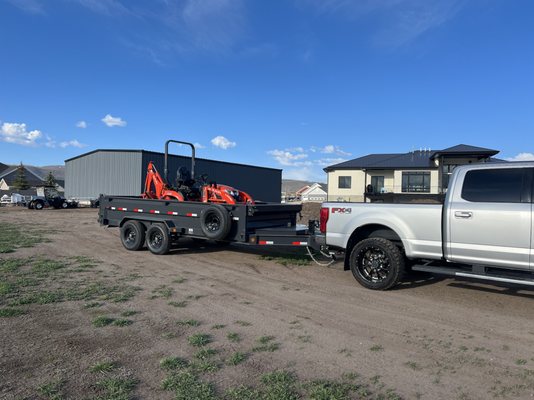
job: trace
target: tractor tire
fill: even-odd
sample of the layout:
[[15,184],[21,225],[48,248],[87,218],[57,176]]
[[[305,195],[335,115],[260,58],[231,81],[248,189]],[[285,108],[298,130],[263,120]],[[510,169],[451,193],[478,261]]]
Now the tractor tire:
[[61,208],[63,209],[67,209],[69,206],[68,202],[66,201],[65,201],[61,204]]
[[135,251],[140,250],[143,246],[145,242],[145,228],[143,224],[138,221],[128,221],[121,227],[120,234],[121,242],[126,249],[131,251]]
[[28,209],[34,209],[34,202],[32,199],[28,204],[28,206],[27,204]]
[[225,239],[229,232],[231,227],[231,222],[230,217],[227,211],[223,206],[217,205],[212,205],[201,211],[200,220],[201,229],[206,238],[214,240],[221,240]]
[[34,203],[34,209],[37,210],[42,210],[44,207],[44,202],[40,200],[36,200]]
[[170,249],[171,243],[171,239],[168,230],[164,225],[160,224],[154,224],[147,230],[146,237],[146,243],[149,250],[154,254],[158,255],[162,255],[168,253]]
[[349,263],[351,271],[355,279],[363,286],[369,289],[378,290],[386,290],[391,288],[401,281],[405,271],[405,259],[401,250],[392,241],[379,237],[364,239],[355,245],[350,254]]

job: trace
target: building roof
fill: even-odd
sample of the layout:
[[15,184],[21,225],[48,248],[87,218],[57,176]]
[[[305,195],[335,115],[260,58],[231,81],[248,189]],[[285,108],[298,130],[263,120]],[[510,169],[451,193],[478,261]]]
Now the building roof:
[[[142,153],[148,153],[153,154],[164,155],[164,153],[152,151],[145,150],[127,149],[98,149],[91,151],[65,160],[65,163],[99,152],[119,152]],[[227,164],[231,165],[244,166],[263,169],[282,171],[281,169],[259,166],[223,161],[194,157],[197,161],[199,160]],[[169,157],[181,157],[190,158],[189,156],[183,155],[169,154]]]
[[482,158],[491,157],[499,153],[499,151],[478,147],[461,144],[442,150],[420,150],[407,153],[372,154],[323,168],[325,172],[342,169],[373,169],[377,170],[382,169],[398,169],[402,168],[406,169],[415,168],[433,169],[437,168],[433,160],[439,156],[461,156],[470,155]]
[[[4,180],[8,186],[11,186],[16,178],[19,165],[15,166],[10,166],[6,169],[0,173],[0,180]],[[26,176],[27,181],[30,186],[43,185],[43,178],[36,173],[32,169],[25,166]]]
[[1,163],[0,164],[0,174],[8,168],[9,168],[9,166],[5,164]]

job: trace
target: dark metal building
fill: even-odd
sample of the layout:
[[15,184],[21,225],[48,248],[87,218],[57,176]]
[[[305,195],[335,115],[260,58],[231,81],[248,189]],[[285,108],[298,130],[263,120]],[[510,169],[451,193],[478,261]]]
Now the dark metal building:
[[[66,198],[92,199],[97,198],[100,194],[117,195],[140,195],[143,191],[147,165],[152,160],[163,177],[164,154],[142,150],[125,150],[99,149],[65,160],[65,194]],[[209,182],[216,182],[226,184],[249,193],[254,199],[271,202],[280,202],[281,192],[282,171],[277,169],[196,158],[195,175],[207,174]],[[191,163],[190,157],[169,155],[168,177],[171,184],[175,181],[178,168],[184,166],[190,169]]]

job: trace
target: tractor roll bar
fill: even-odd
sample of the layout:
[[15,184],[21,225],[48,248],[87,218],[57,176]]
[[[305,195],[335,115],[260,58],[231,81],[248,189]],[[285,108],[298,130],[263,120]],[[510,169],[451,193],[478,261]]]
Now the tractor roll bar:
[[192,150],[191,163],[191,179],[194,179],[195,159],[195,147],[192,143],[174,140],[167,140],[165,144],[164,168],[164,178],[166,183],[168,183],[168,149],[169,143],[174,143],[186,145],[190,146]]

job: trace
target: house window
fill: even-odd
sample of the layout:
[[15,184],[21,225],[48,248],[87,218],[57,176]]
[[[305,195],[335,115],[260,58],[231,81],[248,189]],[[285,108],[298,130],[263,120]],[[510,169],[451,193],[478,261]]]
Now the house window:
[[443,168],[442,181],[442,189],[447,189],[449,184],[450,178],[454,169],[459,165],[456,164],[446,164],[441,168]]
[[373,192],[376,193],[382,193],[384,190],[384,176],[372,176],[371,179],[371,184],[373,188]]
[[402,192],[417,192],[430,193],[430,172],[402,172]]
[[351,187],[351,177],[349,176],[339,176],[338,184],[338,188],[343,189],[350,189]]

